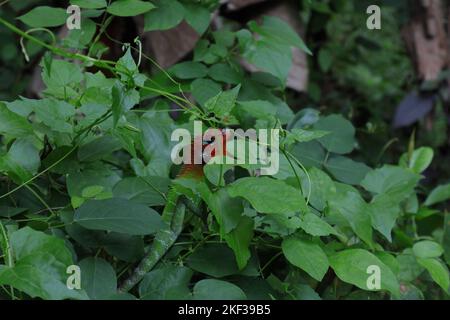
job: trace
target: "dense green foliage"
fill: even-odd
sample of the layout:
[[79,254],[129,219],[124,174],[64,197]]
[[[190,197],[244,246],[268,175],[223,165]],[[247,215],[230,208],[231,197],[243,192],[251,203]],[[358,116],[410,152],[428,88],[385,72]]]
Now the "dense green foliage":
[[[217,8],[217,1],[70,0],[83,8],[82,30],[72,30],[61,39],[49,35],[66,22],[65,8],[50,1],[9,2],[0,8],[1,61],[0,106],[0,299],[445,299],[449,298],[450,217],[447,211],[450,197],[446,121],[436,120],[430,132],[425,132],[422,123],[398,131],[388,129],[397,103],[416,85],[413,68],[399,37],[399,7],[386,6],[383,33],[365,29],[366,12],[347,1],[303,1],[299,17],[309,30],[303,40],[281,19],[268,16],[241,27],[234,23],[226,23],[218,30],[209,26],[211,12]],[[117,293],[117,287],[141,260],[162,224],[160,215],[166,203],[166,195],[179,168],[171,163],[171,134],[176,127],[192,130],[193,120],[201,120],[207,128],[281,129],[280,171],[274,176],[259,176],[259,166],[207,164],[203,169],[208,182],[185,185],[185,196],[200,195],[206,204],[186,216],[183,232],[164,259],[129,293]],[[122,56],[116,61],[102,59],[109,46],[101,42],[102,26],[143,14],[145,31],[172,29],[185,20],[201,36],[191,57],[166,70],[141,68],[150,59],[140,52],[138,42],[124,45]],[[300,95],[286,88],[294,46],[309,54],[311,81],[308,94]],[[21,50],[33,61],[39,61],[44,89],[39,100],[24,97],[30,74]],[[66,287],[67,267],[74,264],[81,267],[81,290],[70,290]],[[378,266],[381,273],[381,289],[367,288],[368,266]],[[241,58],[261,70],[251,73],[242,68]],[[425,181],[426,171],[431,169],[438,173]],[[443,101],[439,100],[436,113],[443,112]]]

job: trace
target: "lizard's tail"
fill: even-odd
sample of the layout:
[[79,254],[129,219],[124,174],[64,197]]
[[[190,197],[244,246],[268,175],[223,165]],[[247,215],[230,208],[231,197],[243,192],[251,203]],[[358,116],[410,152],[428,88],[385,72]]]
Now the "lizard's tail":
[[162,216],[165,226],[156,235],[151,246],[150,250],[140,263],[133,273],[119,288],[119,292],[127,292],[133,288],[147,273],[151,271],[154,267],[173,245],[178,237],[182,230],[185,213],[185,205],[180,200],[179,194],[173,189],[168,194],[167,199],[167,203],[164,209]]

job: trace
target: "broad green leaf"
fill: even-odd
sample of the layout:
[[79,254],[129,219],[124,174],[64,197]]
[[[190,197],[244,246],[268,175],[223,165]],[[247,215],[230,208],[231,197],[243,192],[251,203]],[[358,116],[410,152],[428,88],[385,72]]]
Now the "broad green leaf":
[[9,285],[27,294],[32,297],[39,297],[43,299],[53,300],[66,299],[86,299],[87,297],[84,291],[73,290],[69,290],[66,285],[67,274],[66,273],[66,268],[73,264],[71,253],[65,244],[64,240],[32,229],[28,227],[26,227],[12,233],[10,237],[10,243],[14,256],[15,263],[13,267],[0,268],[0,284],[5,285]]
[[145,14],[145,18],[144,31],[165,30],[170,29],[178,25],[183,19],[185,15],[185,10],[182,4],[175,0],[157,0],[153,1],[156,6],[155,9]]
[[351,122],[346,119],[340,115],[331,115],[326,117],[320,118],[318,122],[314,126],[315,129],[329,132],[329,134],[319,139],[319,141],[328,151],[339,154],[345,154],[349,153],[354,149],[355,143],[355,129]]
[[186,262],[188,266],[194,270],[208,275],[214,277],[219,278],[239,273],[239,269],[236,263],[233,251],[224,244],[208,244],[201,247],[188,256]]
[[235,106],[237,97],[240,89],[240,84],[231,90],[219,93],[219,94],[205,102],[205,108],[209,111],[213,113],[218,117],[223,117],[229,114]]
[[235,198],[230,197],[229,193],[228,193],[226,188],[219,189],[217,192],[211,193],[206,185],[201,185],[199,189],[202,195],[203,200],[207,203],[220,227],[221,236],[224,236],[229,233],[234,229],[235,229],[241,220],[241,217],[244,210],[243,204],[241,199]]
[[310,200],[311,204],[317,209],[321,211],[325,208],[328,200],[332,195],[336,193],[336,187],[334,183],[330,177],[326,173],[316,167],[312,167],[308,170],[309,180],[306,176],[302,177],[301,184],[302,182],[302,189],[305,194],[311,189]]
[[371,168],[361,162],[356,162],[349,158],[341,156],[334,156],[329,158],[325,164],[325,168],[338,180],[342,182],[347,184],[356,185],[360,183],[364,178],[371,170]]
[[28,227],[25,227],[13,233],[10,238],[11,244],[16,260],[19,260],[35,253],[39,253],[40,252],[52,254],[58,261],[69,266],[72,262],[72,257],[63,240],[32,229]]
[[75,114],[75,107],[67,102],[54,99],[43,99],[41,100],[35,100],[34,108],[36,115],[37,119],[43,123],[51,129],[51,130],[63,133],[73,133],[73,127],[68,120]]
[[201,78],[205,77],[208,73],[208,68],[204,65],[198,62],[188,61],[189,62],[184,62],[177,64],[169,69],[169,72],[173,73],[177,78],[182,79],[192,79]]
[[142,236],[133,236],[125,234],[112,232],[107,234],[103,239],[102,237],[101,245],[104,246],[106,252],[111,255],[123,261],[130,262],[135,262],[141,259],[144,255],[144,242]]
[[328,72],[330,69],[332,65],[333,61],[333,56],[328,49],[322,49],[319,51],[318,58],[319,66],[323,72]]
[[147,12],[155,8],[155,7],[152,3],[147,1],[133,0],[117,0],[107,7],[107,12],[116,16],[126,17],[139,15]]
[[385,193],[397,198],[400,201],[408,197],[413,191],[416,185],[421,178],[421,176],[408,169],[390,165],[384,165],[382,168],[374,170],[368,173],[361,183],[361,184],[366,190],[376,194],[380,194]]
[[302,50],[311,55],[312,53],[305,44],[298,34],[284,21],[279,18],[271,16],[264,16],[262,25],[258,25],[253,22],[250,23],[250,27],[253,31],[258,33],[259,35],[269,39],[269,42],[275,43],[279,45],[283,45],[288,46],[297,47]]
[[191,88],[192,94],[196,100],[199,104],[204,105],[207,101],[216,96],[221,92],[221,86],[217,83],[211,80],[207,79],[197,79],[191,83]]
[[444,254],[445,260],[450,266],[450,214],[448,213],[446,213],[444,219],[444,228],[443,241],[442,239],[444,250]]
[[25,117],[22,117],[15,113],[10,111],[5,105],[5,104],[0,102],[0,135],[6,135],[16,137],[22,137],[34,134],[33,133],[32,127]]
[[287,131],[287,136],[285,142],[288,145],[294,142],[294,141],[301,142],[307,142],[321,138],[330,133],[326,131],[316,130],[306,130],[298,128],[295,128],[290,131],[291,132]]
[[127,89],[122,83],[118,82],[112,87],[112,101],[113,99],[112,109],[115,126],[116,125],[125,112],[133,108],[137,104],[138,104],[140,100],[140,96],[138,91],[134,89]]
[[449,272],[447,266],[438,259],[432,258],[418,258],[417,260],[419,264],[425,268],[429,273],[434,281],[447,293],[449,289],[450,283]]
[[84,202],[83,191],[86,192],[86,189],[90,187],[97,187],[95,188],[103,187],[103,191],[95,196],[95,198],[100,197],[100,199],[111,198],[112,196],[112,189],[115,184],[120,181],[120,176],[115,172],[105,167],[92,167],[79,172],[75,172],[68,174],[66,181],[68,192],[72,199],[72,207],[77,208]]
[[389,194],[381,194],[374,197],[371,202],[368,206],[369,213],[372,220],[373,227],[386,237],[387,240],[391,242],[392,240],[391,231],[395,225],[396,221],[400,214],[399,200]]
[[180,291],[181,286],[187,290],[193,273],[191,269],[184,267],[168,265],[152,271],[145,276],[139,286],[139,295],[142,300],[162,300],[173,299],[173,291]]
[[[299,191],[282,181],[273,179],[266,177],[261,177],[257,178],[253,177],[249,177],[240,179],[229,185],[227,189],[231,197],[242,197],[249,201],[256,210],[262,213],[290,213],[294,212],[305,211],[306,207],[305,200]],[[280,201],[279,195],[283,195],[283,201]]]
[[255,100],[253,101],[242,101],[238,102],[237,107],[237,111],[245,115],[249,115],[257,119],[264,119],[272,117],[276,115],[276,107],[271,103],[267,101],[259,100]]
[[154,177],[148,176],[150,177],[132,177],[123,179],[114,186],[113,191],[114,197],[127,199],[150,206],[158,206],[165,205],[166,201],[164,195],[169,191],[170,180],[166,178],[154,176]]
[[433,159],[434,154],[433,149],[426,147],[422,147],[413,151],[409,164],[409,168],[414,171],[414,172],[419,174],[426,170],[431,163]]
[[231,66],[227,64],[223,63],[218,63],[210,67],[208,71],[208,76],[212,78],[213,80],[230,84],[236,85],[242,82],[243,78],[243,74],[241,69],[235,66]]
[[296,143],[293,148],[292,153],[306,168],[312,167],[316,167],[321,168],[326,156],[325,152],[322,146],[316,141],[311,141],[304,143]]
[[260,41],[250,48],[252,49],[243,54],[244,58],[259,69],[266,71],[274,75],[284,83],[287,78],[292,65],[292,57],[291,52],[289,47],[283,48],[285,50],[280,50],[267,42]]
[[303,270],[316,280],[321,282],[329,267],[329,263],[326,255],[319,245],[308,240],[305,240],[294,237],[290,237],[282,241],[282,251],[288,261],[292,264]]
[[100,160],[110,155],[115,151],[119,150],[122,146],[119,140],[114,137],[109,135],[105,135],[91,141],[81,146],[78,150],[77,154],[80,161],[92,162],[93,161]]
[[425,204],[427,206],[431,206],[438,203],[446,201],[450,199],[450,184],[445,184],[447,185],[441,185],[432,190],[431,192],[426,199]]
[[210,23],[211,15],[210,11],[206,8],[198,4],[194,3],[183,3],[185,11],[185,18],[188,24],[191,25],[198,34],[201,35],[206,31]]
[[88,297],[84,291],[72,290],[68,289],[66,283],[67,275],[65,272],[67,266],[56,260],[53,255],[43,252],[39,252],[17,261],[13,267],[0,269],[0,284],[6,286],[11,286],[25,293],[33,298],[39,297],[45,300],[80,299],[87,299]]
[[76,212],[74,219],[77,223],[88,229],[95,230],[102,230],[113,231],[133,235],[146,235],[156,233],[162,226],[162,221],[160,215],[154,210],[144,205],[133,202],[129,200],[118,198],[103,200],[91,200],[82,205]]
[[413,252],[416,257],[419,258],[436,258],[440,256],[444,253],[444,251],[442,247],[439,243],[432,241],[428,240],[424,240],[414,244],[413,248]]
[[89,9],[96,9],[105,8],[107,5],[107,1],[105,0],[71,0],[71,4],[76,5],[77,5],[82,8]]
[[330,209],[335,210],[340,213],[351,227],[358,237],[370,246],[373,246],[372,232],[371,219],[368,210],[368,206],[367,204],[358,193],[348,191],[341,195],[336,195],[330,202]]
[[14,141],[10,148],[5,156],[0,156],[0,171],[4,170],[13,175],[23,182],[30,178],[33,175],[37,173],[41,163],[39,151],[30,139],[22,138]]
[[117,287],[117,281],[116,274],[112,266],[108,262],[103,259],[95,257],[88,257],[79,262],[79,266],[81,270],[81,287],[84,289],[91,299],[96,300],[106,300],[112,295],[116,293]]
[[321,218],[314,213],[308,212],[301,219],[301,223],[300,227],[307,233],[314,236],[327,236],[331,234],[338,234],[336,230],[329,224]]
[[193,290],[193,298],[196,300],[245,300],[246,296],[244,292],[240,288],[233,284],[229,282],[219,280],[209,279],[205,279],[207,280],[202,280],[196,283]]
[[53,59],[51,62],[51,68],[50,70],[44,65],[42,73],[42,79],[47,87],[46,91],[53,93],[56,89],[60,98],[64,98],[67,93],[67,88],[63,88],[72,85],[79,85],[83,80],[83,75],[80,66],[76,64],[63,60],[59,60]]
[[239,270],[244,269],[247,265],[247,263],[251,256],[250,247],[250,243],[253,238],[254,220],[248,217],[242,217],[239,222],[235,229],[234,229],[229,233],[224,236],[224,238],[230,248],[233,250]]
[[23,15],[17,18],[27,25],[33,28],[51,27],[55,27],[60,26],[66,23],[68,16],[65,9],[46,6],[40,6],[35,8]]
[[349,249],[337,253],[329,257],[330,264],[338,277],[345,282],[350,283],[364,290],[369,290],[367,284],[368,280],[371,275],[368,271],[369,266],[376,266],[380,268],[381,284],[381,290],[387,290],[397,297],[400,293],[398,280],[389,267],[384,264],[384,263],[371,253],[362,249]]
[[401,281],[410,282],[414,281],[424,270],[424,269],[417,261],[411,249],[406,249],[402,254],[398,255],[396,259],[397,259],[399,267],[398,279]]

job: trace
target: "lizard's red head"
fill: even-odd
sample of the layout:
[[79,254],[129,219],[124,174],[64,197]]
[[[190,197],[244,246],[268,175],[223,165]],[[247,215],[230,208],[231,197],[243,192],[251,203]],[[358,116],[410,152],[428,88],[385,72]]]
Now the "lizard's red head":
[[[192,163],[185,163],[181,171],[180,176],[191,175],[189,176],[199,177],[203,176],[203,166],[210,161],[213,157],[227,154],[226,147],[228,141],[232,138],[232,134],[225,129],[209,129],[201,136],[195,137],[191,145],[191,157]],[[201,164],[195,164],[194,160],[197,155],[197,159],[201,159]]]

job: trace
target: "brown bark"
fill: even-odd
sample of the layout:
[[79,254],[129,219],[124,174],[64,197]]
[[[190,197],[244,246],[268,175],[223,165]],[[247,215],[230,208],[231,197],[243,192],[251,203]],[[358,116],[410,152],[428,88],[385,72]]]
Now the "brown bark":
[[422,0],[416,4],[416,13],[409,24],[404,28],[404,36],[409,49],[415,62],[419,77],[424,80],[436,80],[442,70],[449,66],[449,41],[444,19],[446,15],[443,4],[441,0]]

